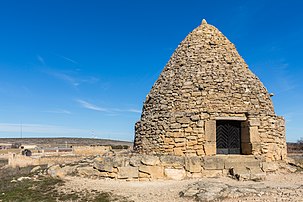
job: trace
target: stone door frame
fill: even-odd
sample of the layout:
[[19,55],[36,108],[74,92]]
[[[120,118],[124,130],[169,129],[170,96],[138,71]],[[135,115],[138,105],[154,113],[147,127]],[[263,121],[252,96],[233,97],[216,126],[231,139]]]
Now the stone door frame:
[[213,119],[205,121],[205,128],[206,142],[204,145],[205,154],[208,155],[217,155],[216,138],[216,122],[219,121],[223,120],[230,121],[240,121],[241,123],[241,155],[251,155],[252,153],[252,141],[253,137],[258,136],[258,132],[259,131],[255,130],[255,127],[251,127],[249,123],[249,119],[245,116],[240,116],[242,117],[216,117]]

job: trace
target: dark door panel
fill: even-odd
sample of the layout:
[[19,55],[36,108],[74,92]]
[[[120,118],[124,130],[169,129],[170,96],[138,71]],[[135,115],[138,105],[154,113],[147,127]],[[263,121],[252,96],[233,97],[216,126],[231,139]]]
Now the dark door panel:
[[239,121],[217,121],[216,132],[216,140],[217,154],[241,154],[241,122]]

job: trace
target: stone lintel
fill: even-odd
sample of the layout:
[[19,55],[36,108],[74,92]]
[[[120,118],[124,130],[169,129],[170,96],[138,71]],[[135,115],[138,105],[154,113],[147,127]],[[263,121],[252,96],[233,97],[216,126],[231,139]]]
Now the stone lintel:
[[219,120],[228,120],[241,121],[245,121],[248,119],[245,117],[217,117],[214,119]]

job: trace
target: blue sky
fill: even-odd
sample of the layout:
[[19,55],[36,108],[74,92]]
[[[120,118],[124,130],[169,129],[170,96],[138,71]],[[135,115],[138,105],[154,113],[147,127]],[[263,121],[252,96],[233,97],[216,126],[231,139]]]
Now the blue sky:
[[132,140],[134,136],[134,124],[139,118],[144,99],[174,50],[187,34],[200,24],[203,18],[223,32],[236,47],[251,69],[261,80],[270,92],[276,94],[273,98],[276,113],[285,117],[287,122],[287,141],[295,141],[303,136],[303,109],[302,104],[303,98],[302,65],[303,25],[303,1],[212,1],[190,0],[184,1],[136,0],[113,0],[109,1],[95,0],[29,0],[25,1],[1,0],[0,8],[0,137],[20,137],[22,132],[23,137],[91,137]]

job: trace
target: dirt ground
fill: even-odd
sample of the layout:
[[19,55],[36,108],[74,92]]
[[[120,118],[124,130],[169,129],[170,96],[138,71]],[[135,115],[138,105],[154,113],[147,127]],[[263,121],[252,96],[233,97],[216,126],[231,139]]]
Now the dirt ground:
[[[225,183],[232,187],[237,186],[242,186],[244,185],[252,187],[264,187],[264,191],[256,196],[237,198],[226,198],[221,201],[270,201],[303,201],[303,173],[281,173],[279,174],[272,174],[268,175],[265,181],[258,182],[244,181],[240,182],[227,177],[217,178],[210,178],[196,179],[177,181],[148,181],[144,182],[132,181],[123,181],[91,179],[76,177],[68,177],[64,186],[60,188],[62,192],[68,193],[72,191],[87,191],[91,192],[98,191],[111,192],[118,195],[126,197],[130,200],[138,202],[157,201],[165,202],[170,201],[180,202],[183,201],[194,201],[194,198],[181,198],[178,194],[192,184],[200,181],[207,182]],[[275,190],[274,194],[266,194],[266,190]],[[299,186],[301,190],[297,190]],[[288,193],[284,193],[286,189]]]

